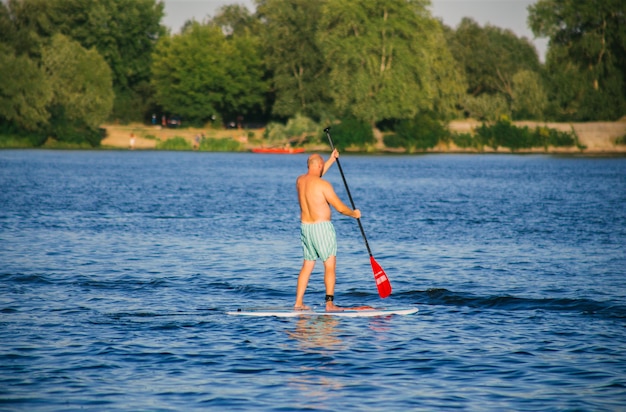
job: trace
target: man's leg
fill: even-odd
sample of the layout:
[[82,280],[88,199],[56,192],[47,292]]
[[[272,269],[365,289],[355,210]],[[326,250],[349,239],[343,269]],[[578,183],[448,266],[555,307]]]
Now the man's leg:
[[296,299],[294,307],[296,309],[310,309],[304,305],[303,301],[305,292],[307,288],[310,276],[314,268],[315,264],[315,260],[304,260],[298,279],[297,284]]
[[[324,263],[324,281],[326,289],[326,294],[334,297],[334,293],[336,278],[336,256],[330,256]],[[333,301],[326,301],[326,310],[339,310],[340,308],[335,305]]]

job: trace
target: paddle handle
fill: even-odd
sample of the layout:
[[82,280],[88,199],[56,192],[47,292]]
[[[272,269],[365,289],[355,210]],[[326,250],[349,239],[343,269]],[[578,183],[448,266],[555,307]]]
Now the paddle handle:
[[[340,162],[337,157],[336,162],[339,170],[351,204],[352,209],[357,209],[354,202]],[[372,253],[367,239],[360,218],[357,218],[358,225],[365,244],[370,257],[372,257]],[[330,133],[329,134],[330,127],[323,129],[328,139],[332,152],[335,148]]]

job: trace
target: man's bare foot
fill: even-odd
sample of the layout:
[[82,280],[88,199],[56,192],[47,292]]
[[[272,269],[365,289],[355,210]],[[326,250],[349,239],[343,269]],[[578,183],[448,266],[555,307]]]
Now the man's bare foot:
[[310,310],[310,307],[306,305],[302,304],[303,305],[294,305],[294,310]]
[[327,312],[334,311],[342,311],[345,309],[335,305],[332,301],[328,301],[327,303],[326,301],[326,310]]

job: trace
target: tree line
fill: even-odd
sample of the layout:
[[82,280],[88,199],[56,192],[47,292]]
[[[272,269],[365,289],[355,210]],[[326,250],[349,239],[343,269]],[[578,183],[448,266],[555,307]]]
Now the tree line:
[[597,2],[572,2],[568,0],[540,0],[530,6],[528,23],[535,35],[550,38],[545,64],[541,63],[532,42],[509,31],[492,25],[482,26],[467,17],[454,29],[431,16],[429,0],[256,0],[255,12],[237,4],[222,7],[217,14],[202,21],[189,20],[177,34],[163,26],[164,4],[156,0],[10,0],[0,3],[0,134],[29,138],[36,146],[49,138],[98,145],[102,137],[99,127],[105,121],[131,122],[149,119],[155,113],[180,116],[187,125],[220,125],[229,121],[266,123],[304,117],[320,124],[342,122],[386,130],[411,130],[411,125],[439,123],[456,118],[572,121],[615,120],[626,114],[626,8],[621,0]]

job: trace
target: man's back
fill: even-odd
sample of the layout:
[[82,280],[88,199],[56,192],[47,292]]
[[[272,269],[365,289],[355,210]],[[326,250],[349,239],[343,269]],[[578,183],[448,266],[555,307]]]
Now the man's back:
[[299,177],[296,184],[301,211],[301,221],[304,223],[315,223],[325,221],[330,221],[331,217],[331,212],[325,192],[330,187],[329,183],[314,175],[310,174],[306,174]]

